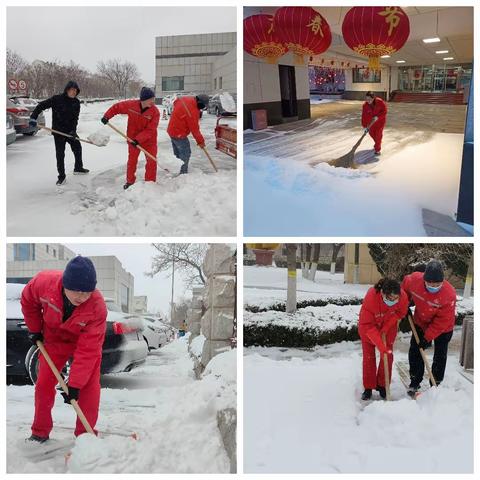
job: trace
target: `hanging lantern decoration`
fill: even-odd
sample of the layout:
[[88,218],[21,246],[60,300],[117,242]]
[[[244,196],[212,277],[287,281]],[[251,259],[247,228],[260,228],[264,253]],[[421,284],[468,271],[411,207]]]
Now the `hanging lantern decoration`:
[[275,63],[282,56],[288,51],[274,30],[273,19],[273,15],[259,14],[245,18],[243,23],[244,29],[244,50],[249,54],[265,60],[269,63]]
[[304,56],[311,56],[318,55],[326,51],[330,46],[332,39],[330,28],[327,22],[323,16],[311,7],[281,7],[276,12],[274,16],[274,28],[286,47],[294,54],[296,64],[304,64]]
[[380,70],[380,62],[379,58],[384,55],[391,55],[402,48],[409,36],[410,31],[409,18],[403,9],[399,7],[353,7],[346,13],[342,26],[342,32],[345,43],[353,50],[359,54],[368,57],[369,61],[368,65],[370,69],[376,70]]

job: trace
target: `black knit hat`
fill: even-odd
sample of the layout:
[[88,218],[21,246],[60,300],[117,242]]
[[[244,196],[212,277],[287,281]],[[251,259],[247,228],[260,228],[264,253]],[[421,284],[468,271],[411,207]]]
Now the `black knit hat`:
[[97,281],[95,268],[92,261],[86,257],[78,256],[70,260],[65,269],[63,275],[63,287],[69,290],[84,292],[91,292],[95,290]]
[[147,87],[143,87],[141,90],[140,95],[140,100],[143,101],[150,99],[155,97],[155,94],[153,90]]
[[443,282],[444,278],[444,273],[443,266],[441,262],[437,260],[430,260],[426,266],[424,274],[424,281],[437,283],[438,282]]

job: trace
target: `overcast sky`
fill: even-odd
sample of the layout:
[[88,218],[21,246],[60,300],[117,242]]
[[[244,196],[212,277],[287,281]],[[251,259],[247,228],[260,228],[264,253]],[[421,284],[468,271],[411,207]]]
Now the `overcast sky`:
[[15,51],[29,61],[58,59],[67,62],[72,60],[91,71],[95,71],[98,61],[116,58],[131,61],[136,64],[144,81],[149,84],[154,82],[155,36],[227,32],[236,31],[236,7],[7,7],[7,47]]
[[[156,251],[150,244],[76,244],[66,244],[66,246],[78,254],[85,256],[114,255],[118,258],[125,270],[134,275],[134,295],[148,295],[148,310],[159,309],[164,313],[169,315],[170,310],[171,288],[171,278],[168,277],[169,272],[158,274],[153,278],[145,276],[144,273],[150,271],[151,263],[152,258]],[[185,290],[185,286],[181,277],[177,272],[175,276],[175,293],[174,297],[175,301],[182,297],[191,295]]]

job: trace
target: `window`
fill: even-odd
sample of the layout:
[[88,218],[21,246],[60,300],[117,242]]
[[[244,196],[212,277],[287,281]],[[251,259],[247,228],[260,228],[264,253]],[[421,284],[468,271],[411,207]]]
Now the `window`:
[[218,80],[219,80],[219,84],[218,88],[221,89],[223,88],[223,77],[220,76]]
[[129,289],[126,285],[122,284],[120,286],[120,296],[121,308],[123,312],[128,313],[129,311]]
[[56,249],[53,249],[53,257],[56,258]]
[[368,68],[353,68],[352,73],[353,76],[352,81],[354,83],[381,83],[381,70],[372,70]]
[[217,88],[217,78],[214,78],[214,90],[218,89]]
[[14,244],[14,261],[35,261],[35,244]]
[[162,77],[162,91],[183,91],[184,89],[184,77],[182,76],[174,76],[172,77]]

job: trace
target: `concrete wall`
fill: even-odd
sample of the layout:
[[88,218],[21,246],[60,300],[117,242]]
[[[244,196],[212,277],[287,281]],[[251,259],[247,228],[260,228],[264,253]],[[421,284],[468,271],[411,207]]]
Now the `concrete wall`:
[[280,58],[277,64],[270,64],[265,61],[244,52],[244,129],[252,128],[251,114],[252,110],[261,109],[267,109],[268,125],[274,125],[282,123],[286,120],[282,116],[279,72],[278,65],[286,65],[295,66],[295,73],[297,100],[298,119],[310,118],[310,98],[308,72],[308,65],[295,65],[293,54],[289,52]]
[[[359,283],[372,285],[376,283],[381,277],[373,260],[369,252],[367,244],[360,244],[359,253]],[[344,248],[345,255],[344,274],[345,283],[353,283],[355,251],[355,244],[351,243],[347,243]]]
[[[181,91],[188,93],[211,93],[213,89],[213,81],[212,76],[214,63],[233,50],[236,50],[236,32],[231,32],[221,33],[169,36],[156,37],[155,57],[156,75],[155,87],[157,97]],[[162,77],[173,77],[176,76],[184,77],[184,90],[176,89],[163,91],[162,86]],[[225,65],[225,76],[229,78],[237,73],[226,72],[228,61]]]
[[236,60],[237,52],[235,48],[214,62],[212,69],[211,81],[212,81],[211,89],[215,92],[219,92],[226,91],[232,93],[237,93],[237,84],[236,79],[237,75]]

